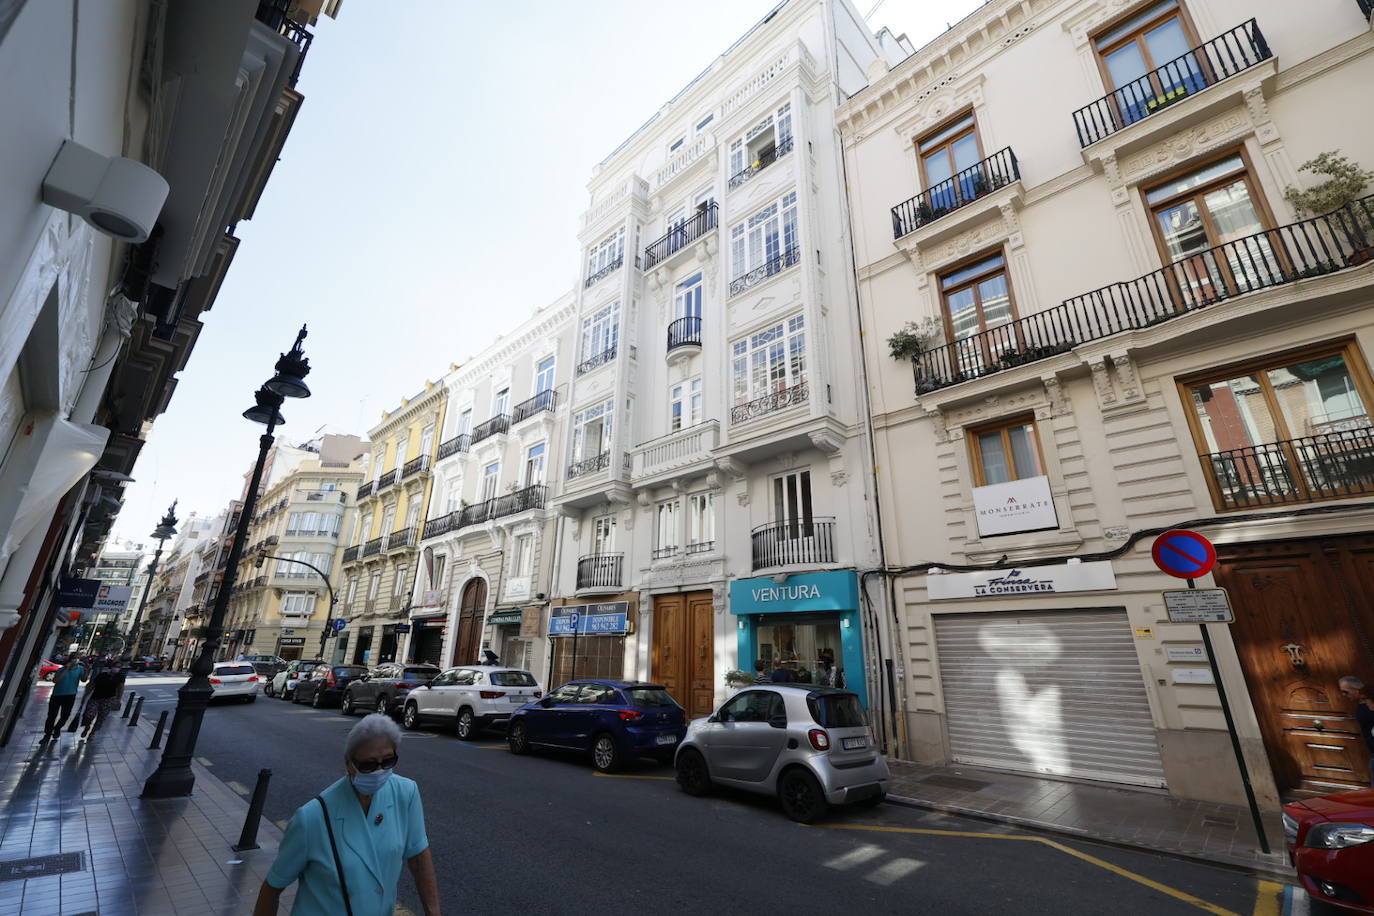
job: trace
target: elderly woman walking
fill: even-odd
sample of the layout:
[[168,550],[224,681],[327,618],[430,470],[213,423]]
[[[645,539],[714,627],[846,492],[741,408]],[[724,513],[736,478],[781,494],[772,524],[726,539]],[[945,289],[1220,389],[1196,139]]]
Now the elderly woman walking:
[[346,775],[297,810],[285,831],[276,859],[260,889],[253,916],[276,915],[282,890],[297,880],[299,884],[292,913],[301,916],[389,916],[393,913],[402,864],[408,865],[417,886],[426,916],[439,916],[440,909],[435,871],[429,849],[418,787],[414,781],[395,774],[401,733],[395,722],[385,715],[371,714],[359,721],[348,734],[343,760]]

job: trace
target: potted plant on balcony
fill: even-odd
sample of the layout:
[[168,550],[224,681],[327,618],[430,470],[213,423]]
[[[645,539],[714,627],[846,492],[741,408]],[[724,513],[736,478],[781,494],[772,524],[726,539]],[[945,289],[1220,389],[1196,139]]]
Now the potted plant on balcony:
[[1305,219],[1343,211],[1333,219],[1347,234],[1353,250],[1347,261],[1347,266],[1363,263],[1374,257],[1374,224],[1369,206],[1355,205],[1364,195],[1374,177],[1374,172],[1366,171],[1336,150],[1322,153],[1299,166],[1299,170],[1326,177],[1323,181],[1307,189],[1287,187],[1284,196],[1299,218]]
[[1160,108],[1165,107],[1187,96],[1189,91],[1187,86],[1180,85],[1166,92],[1162,95],[1147,101],[1145,105],[1146,113],[1152,113]]
[[918,321],[909,321],[887,339],[891,357],[898,360],[917,358],[938,335],[940,329],[938,319],[928,316]]

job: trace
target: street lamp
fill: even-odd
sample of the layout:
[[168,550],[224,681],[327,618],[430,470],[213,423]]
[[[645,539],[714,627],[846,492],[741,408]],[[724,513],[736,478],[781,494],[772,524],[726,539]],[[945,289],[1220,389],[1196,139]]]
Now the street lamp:
[[138,638],[143,614],[166,540],[176,535],[175,526],[178,520],[175,516],[175,499],[151,536],[159,543],[147,571],[147,577],[137,610],[129,629],[128,643],[134,653],[138,653]]
[[303,379],[311,369],[301,347],[307,331],[303,325],[290,351],[282,355],[275,365],[275,375],[255,392],[255,404],[243,413],[244,418],[266,425],[266,430],[259,438],[259,451],[207,628],[207,636],[190,668],[190,677],[178,692],[178,701],[165,748],[157,769],[146,779],[141,798],[166,798],[188,796],[193,792],[195,778],[191,765],[204,714],[213,691],[209,679],[223,632],[223,627],[250,523],[255,509],[267,457],[274,442],[273,429],[285,422],[279,409],[287,397],[302,398],[311,395]]

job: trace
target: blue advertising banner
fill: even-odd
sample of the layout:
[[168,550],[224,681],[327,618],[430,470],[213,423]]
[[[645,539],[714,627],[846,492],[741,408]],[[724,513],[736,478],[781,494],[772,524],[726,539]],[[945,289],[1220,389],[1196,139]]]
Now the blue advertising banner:
[[629,632],[629,602],[622,601],[560,607],[554,609],[549,621],[548,636],[594,635],[623,635]]

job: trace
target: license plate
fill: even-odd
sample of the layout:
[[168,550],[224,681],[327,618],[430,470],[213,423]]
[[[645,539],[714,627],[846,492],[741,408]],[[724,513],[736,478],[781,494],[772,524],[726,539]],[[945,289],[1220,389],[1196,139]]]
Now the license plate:
[[656,742],[661,745],[674,744],[677,740],[677,736],[674,734],[664,734],[657,737]]
[[863,737],[853,737],[842,739],[842,748],[846,750],[856,749],[860,749],[867,746],[867,739]]

